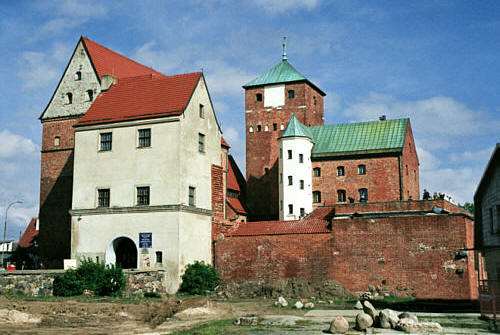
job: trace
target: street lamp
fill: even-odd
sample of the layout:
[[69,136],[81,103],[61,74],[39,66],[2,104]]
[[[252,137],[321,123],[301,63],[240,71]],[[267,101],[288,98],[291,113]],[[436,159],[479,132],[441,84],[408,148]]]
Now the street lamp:
[[2,266],[6,267],[5,266],[5,250],[7,247],[5,243],[6,241],[7,222],[7,217],[9,208],[15,204],[20,204],[23,202],[21,201],[14,201],[9,204],[6,209],[5,214],[4,228],[3,235],[3,241],[4,245],[2,249]]

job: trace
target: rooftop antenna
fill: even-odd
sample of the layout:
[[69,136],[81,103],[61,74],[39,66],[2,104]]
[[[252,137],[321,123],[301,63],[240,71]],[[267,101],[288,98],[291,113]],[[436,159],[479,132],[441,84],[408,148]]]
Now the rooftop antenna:
[[283,38],[282,48],[283,50],[282,56],[282,60],[285,61],[287,60],[286,47],[286,41],[287,37],[285,35]]

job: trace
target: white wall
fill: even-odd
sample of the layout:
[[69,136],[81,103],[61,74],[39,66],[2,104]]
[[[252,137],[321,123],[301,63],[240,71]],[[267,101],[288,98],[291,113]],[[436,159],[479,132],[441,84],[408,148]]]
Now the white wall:
[[285,85],[270,85],[264,87],[264,107],[274,107],[283,106],[285,103]]
[[[312,211],[312,173],[311,152],[313,144],[308,138],[298,137],[293,138],[284,138],[280,139],[280,148],[281,152],[279,162],[280,184],[279,182],[280,214],[280,220],[295,220],[300,218],[300,208],[304,208],[306,215]],[[288,205],[293,204],[294,215],[289,215]],[[293,185],[288,185],[288,176],[293,176]],[[302,164],[299,161],[299,154],[303,154],[304,159]],[[300,190],[300,180],[304,180],[304,189]],[[288,150],[292,150],[292,159],[288,159]]]

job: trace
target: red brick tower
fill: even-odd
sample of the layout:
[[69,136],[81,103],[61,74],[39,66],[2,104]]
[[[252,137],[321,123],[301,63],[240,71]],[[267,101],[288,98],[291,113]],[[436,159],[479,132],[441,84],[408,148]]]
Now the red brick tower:
[[298,119],[305,125],[323,125],[324,100],[325,93],[302,75],[289,63],[284,51],[282,60],[272,68],[244,86],[245,92],[246,151],[247,202],[250,220],[268,220],[279,219],[279,190],[278,186],[279,178],[278,165],[279,145],[278,140],[292,114],[295,113]]

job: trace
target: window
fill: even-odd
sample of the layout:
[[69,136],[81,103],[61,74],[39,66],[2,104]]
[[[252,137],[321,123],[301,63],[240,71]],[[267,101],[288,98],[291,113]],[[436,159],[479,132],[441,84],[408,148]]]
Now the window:
[[317,103],[316,98],[314,95],[313,100],[313,104],[315,107]]
[[138,146],[139,148],[150,147],[151,145],[151,129],[149,128],[147,129],[139,129],[138,132]]
[[280,125],[280,130],[284,130],[284,125],[282,122]]
[[345,176],[345,167],[343,166],[338,166],[337,169],[337,176]]
[[150,204],[150,187],[148,186],[144,186],[146,187],[137,187],[137,205],[142,206],[146,206]]
[[293,185],[293,177],[292,176],[288,176],[288,185]]
[[198,148],[199,152],[204,153],[205,151],[205,135],[200,133],[199,132],[198,143]]
[[366,173],[366,166],[362,164],[360,165],[358,165],[358,174],[361,175],[365,175]]
[[161,264],[162,262],[162,251],[156,251],[156,263],[157,263]]
[[280,177],[279,179],[280,185],[283,181],[283,175],[284,174],[280,173]]
[[304,208],[300,208],[300,217],[304,217],[305,215],[305,209]]
[[490,233],[493,234],[495,233],[495,231],[494,218],[493,207],[491,207],[490,209],[489,207],[489,212],[490,228]]
[[292,159],[293,155],[292,157],[292,150],[287,150],[288,158],[288,159]]
[[110,189],[98,189],[98,207],[109,207],[110,205]]
[[317,167],[313,169],[313,176],[316,177],[320,177],[321,175],[321,169],[318,167]]
[[255,95],[256,101],[261,102],[263,99],[263,97],[261,93],[258,93]]
[[368,190],[366,188],[363,188],[359,189],[359,201],[362,202],[367,202],[368,200]]
[[273,131],[277,131],[277,123],[273,123]]
[[249,133],[253,133],[254,131],[253,126],[249,126]]
[[294,99],[295,97],[295,91],[293,90],[288,90],[288,98],[290,99]]
[[204,106],[203,104],[199,104],[199,117],[201,118],[205,118],[205,113]]
[[264,127],[264,131],[267,132],[269,131],[269,129],[268,125],[265,125]]
[[304,180],[300,180],[300,184],[299,182],[300,186],[300,189],[303,190],[304,188]]
[[337,190],[337,202],[341,203],[346,202],[347,197],[346,196],[346,191],[344,190]]
[[60,138],[59,136],[55,136],[54,141],[54,146],[59,147],[60,145]]
[[100,136],[100,151],[111,151],[112,149],[112,133],[110,132],[106,132],[108,133],[101,133]]
[[81,71],[77,71],[74,76],[75,81],[78,81],[82,79],[82,75]]
[[303,154],[299,154],[299,163],[303,163]]
[[67,93],[66,94],[66,104],[72,104],[73,100],[73,94],[69,92]]
[[284,201],[280,200],[280,210],[283,210],[283,202]]
[[288,212],[289,214],[293,214],[293,204],[289,204],[288,207]]
[[262,126],[261,125],[257,125],[257,132],[261,132],[262,128]]
[[189,206],[195,206],[195,204],[196,188],[191,186],[189,188],[189,203],[188,201]]
[[313,194],[313,203],[320,203],[321,201],[321,192],[319,191],[314,191]]
[[89,102],[93,101],[93,94],[94,94],[93,90],[87,90],[86,93],[87,93],[87,97],[88,101],[91,101]]

